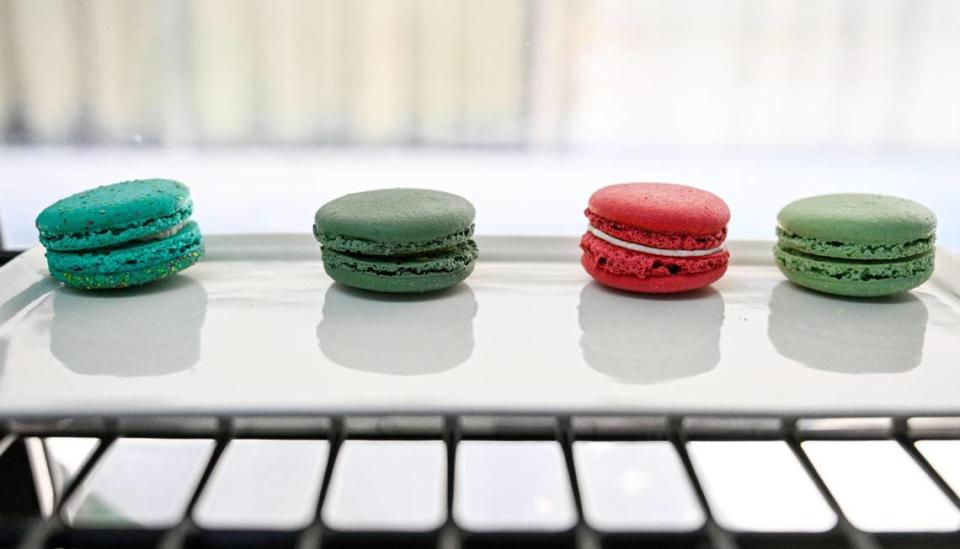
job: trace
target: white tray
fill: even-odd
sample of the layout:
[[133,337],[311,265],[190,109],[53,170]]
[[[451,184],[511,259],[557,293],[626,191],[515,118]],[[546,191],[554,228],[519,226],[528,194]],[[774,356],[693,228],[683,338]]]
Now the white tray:
[[576,238],[480,238],[481,261],[468,281],[449,292],[423,297],[390,297],[352,291],[331,283],[322,268],[318,245],[307,235],[208,236],[208,256],[200,264],[164,283],[142,289],[113,293],[83,293],[64,289],[47,276],[42,250],[34,248],[0,270],[0,417],[97,415],[435,413],[632,413],[790,415],[960,414],[960,259],[940,250],[935,278],[917,290],[890,300],[861,301],[820,296],[788,284],[772,264],[769,242],[730,242],[733,262],[725,278],[708,290],[674,297],[642,297],[610,291],[593,283],[579,266]]

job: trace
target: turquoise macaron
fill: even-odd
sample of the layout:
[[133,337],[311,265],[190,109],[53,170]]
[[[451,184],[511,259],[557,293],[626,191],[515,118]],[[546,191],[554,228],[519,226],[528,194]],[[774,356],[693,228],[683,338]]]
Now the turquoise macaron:
[[36,221],[41,244],[46,248],[46,256],[51,276],[69,286],[82,289],[106,289],[136,286],[162,279],[195,264],[204,254],[203,239],[198,225],[190,219],[193,209],[188,187],[180,182],[164,179],[149,179],[123,182],[99,187],[72,195],[58,201],[42,211]]
[[326,203],[315,214],[313,231],[322,248],[322,258],[325,270],[331,278],[344,285],[367,290],[392,293],[420,293],[441,290],[459,283],[470,275],[478,257],[478,250],[473,238],[475,210],[472,204],[462,197],[444,192],[425,189],[395,188],[349,194]]
[[931,277],[934,269],[936,216],[929,208],[908,199],[876,194],[831,194],[800,199],[785,206],[778,215],[777,238],[774,254],[777,265],[787,278],[798,285],[825,293],[853,297],[876,297],[896,294],[919,286]]

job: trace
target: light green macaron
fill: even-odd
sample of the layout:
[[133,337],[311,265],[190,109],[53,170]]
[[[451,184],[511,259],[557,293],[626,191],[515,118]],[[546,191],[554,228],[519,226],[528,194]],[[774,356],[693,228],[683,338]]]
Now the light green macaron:
[[917,287],[930,278],[934,268],[936,216],[929,208],[910,200],[875,194],[834,194],[803,198],[783,207],[778,216],[777,243],[773,251],[777,265],[789,280],[801,286],[826,293],[846,296],[871,297],[896,294]]

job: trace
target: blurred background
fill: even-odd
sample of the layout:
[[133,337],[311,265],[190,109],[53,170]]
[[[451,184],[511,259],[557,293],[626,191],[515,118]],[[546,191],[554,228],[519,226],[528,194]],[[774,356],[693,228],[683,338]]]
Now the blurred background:
[[478,232],[485,234],[577,234],[584,226],[582,211],[591,191],[610,183],[641,180],[674,181],[708,188],[731,203],[733,238],[771,238],[776,211],[789,200],[814,193],[845,191],[881,192],[914,198],[936,209],[941,221],[940,243],[960,251],[960,131],[960,1],[943,0],[0,0],[0,229],[6,248],[24,248],[36,242],[33,220],[41,208],[65,194],[122,179],[174,177],[193,187],[198,218],[207,232],[308,231],[315,208],[345,192],[389,186],[427,186],[464,194],[478,206]]

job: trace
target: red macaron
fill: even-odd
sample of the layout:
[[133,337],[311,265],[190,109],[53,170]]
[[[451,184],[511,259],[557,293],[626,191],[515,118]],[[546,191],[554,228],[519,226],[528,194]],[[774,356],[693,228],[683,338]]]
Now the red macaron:
[[581,239],[582,265],[593,278],[605,285],[629,291],[645,293],[670,293],[687,291],[707,286],[722,277],[728,267],[729,253],[724,246],[730,214],[729,208],[723,200],[710,192],[683,185],[660,183],[623,183],[602,188],[592,195],[585,213],[589,221],[588,230]]

